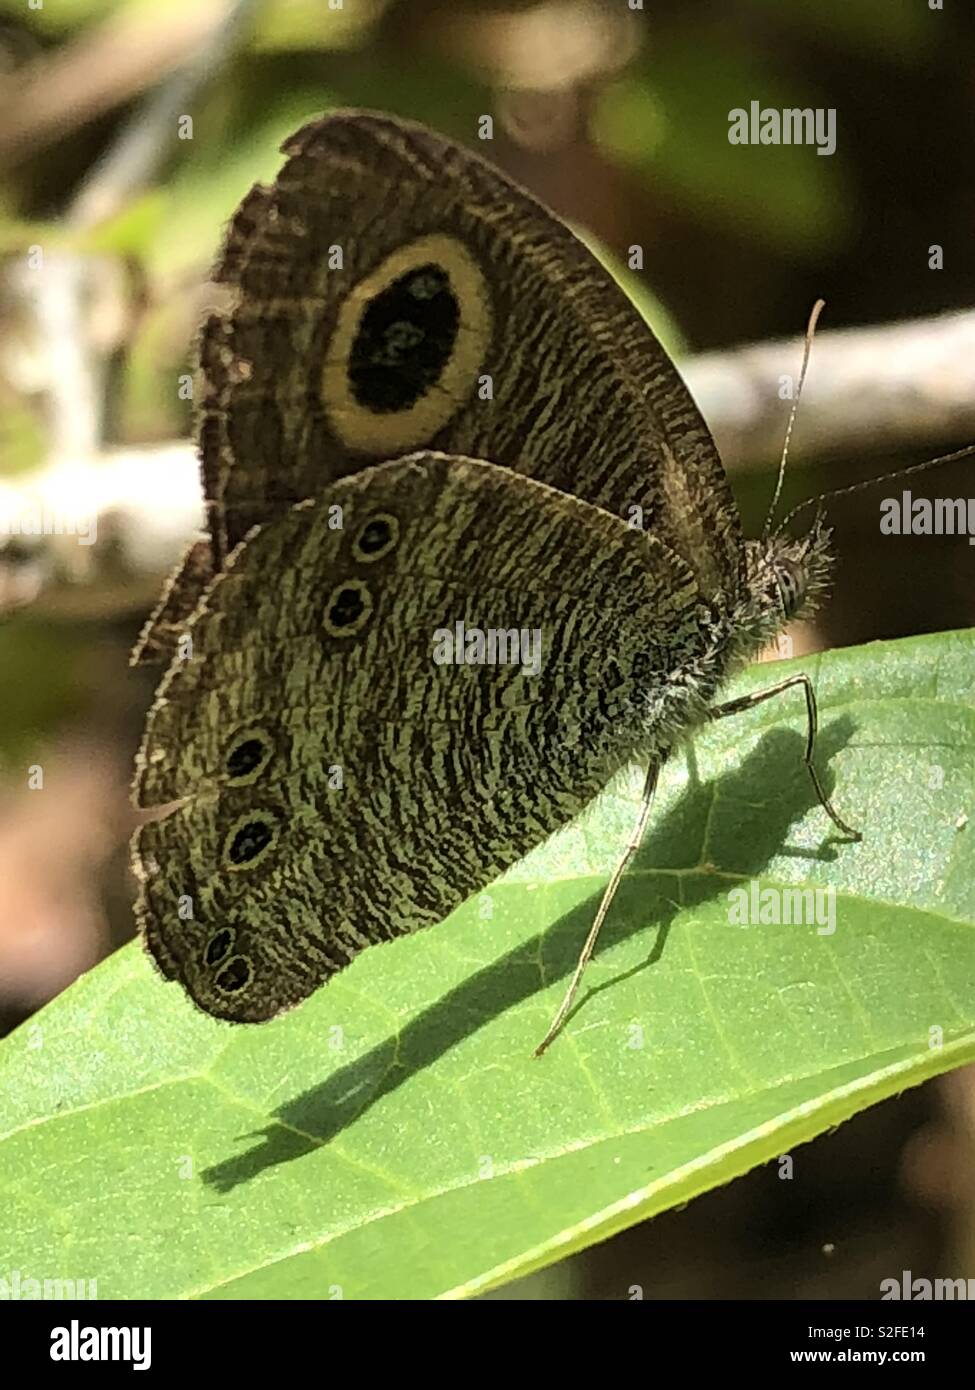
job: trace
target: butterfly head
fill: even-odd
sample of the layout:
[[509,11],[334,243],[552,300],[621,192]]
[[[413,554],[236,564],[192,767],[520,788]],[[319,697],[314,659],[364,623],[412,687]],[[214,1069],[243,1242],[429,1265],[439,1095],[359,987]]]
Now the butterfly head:
[[776,585],[782,621],[786,622],[815,612],[828,589],[833,560],[830,544],[830,531],[824,526],[821,512],[817,514],[812,527],[806,535],[797,539],[779,533],[770,544],[770,564]]
[[806,617],[815,611],[828,588],[832,559],[829,530],[823,525],[822,514],[818,513],[807,535],[798,538],[779,531],[763,539],[747,542],[745,549],[746,571],[747,614],[744,626],[752,651],[763,645],[777,634],[793,619]]

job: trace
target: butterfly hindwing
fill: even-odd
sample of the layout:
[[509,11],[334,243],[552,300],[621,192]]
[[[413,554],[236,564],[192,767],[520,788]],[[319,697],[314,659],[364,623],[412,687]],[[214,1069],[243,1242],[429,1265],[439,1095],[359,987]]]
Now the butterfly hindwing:
[[[423,453],[368,468],[258,529],[231,554],[186,627],[188,655],[172,662],[151,713],[138,765],[136,793],[141,806],[181,804],[137,833],[133,856],[142,882],[139,912],[150,949],[165,974],[179,977],[198,1004],[212,1014],[241,1021],[266,1019],[301,1000],[365,946],[437,921],[574,815],[648,741],[643,709],[647,690],[664,691],[678,653],[698,629],[699,590],[688,567],[657,541],[607,513],[494,464]],[[469,660],[471,631],[491,629],[518,637],[495,648],[496,662]]]

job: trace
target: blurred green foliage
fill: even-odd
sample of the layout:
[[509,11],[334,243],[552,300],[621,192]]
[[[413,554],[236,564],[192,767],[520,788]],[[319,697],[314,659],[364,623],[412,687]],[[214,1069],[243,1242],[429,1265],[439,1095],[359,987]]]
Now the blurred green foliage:
[[632,164],[642,177],[654,180],[702,220],[733,226],[742,233],[795,253],[821,253],[825,246],[835,246],[849,229],[850,189],[841,146],[830,158],[814,157],[808,146],[735,146],[735,159],[728,159],[728,112],[755,99],[765,108],[813,107],[828,105],[820,91],[798,89],[778,76],[762,57],[737,41],[705,49],[690,35],[654,51],[653,63],[609,86],[597,103],[593,124],[594,136],[613,156]]
[[22,620],[0,626],[0,776],[11,767],[23,768],[27,762],[36,761],[39,747],[48,743],[59,727],[82,710],[90,693],[90,683],[83,672],[90,655],[90,634],[76,624],[55,624]]

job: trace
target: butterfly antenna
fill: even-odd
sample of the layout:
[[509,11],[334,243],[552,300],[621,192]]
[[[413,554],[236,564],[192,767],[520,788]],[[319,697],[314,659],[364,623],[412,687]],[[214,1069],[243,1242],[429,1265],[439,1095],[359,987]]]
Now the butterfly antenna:
[[819,298],[814,305],[809,318],[806,332],[803,358],[795,398],[790,412],[775,490],[763,530],[763,540],[768,538],[783,485],[789,448],[810,356],[812,343],[819,317],[825,306],[825,301]]
[[975,454],[975,445],[969,445],[948,454],[836,489],[831,490],[802,502],[790,511],[777,529],[777,534],[785,529],[796,515],[812,505],[818,505],[817,516],[823,513],[823,502],[839,496],[861,491],[881,483],[899,479],[926,471],[933,468],[952,463]]

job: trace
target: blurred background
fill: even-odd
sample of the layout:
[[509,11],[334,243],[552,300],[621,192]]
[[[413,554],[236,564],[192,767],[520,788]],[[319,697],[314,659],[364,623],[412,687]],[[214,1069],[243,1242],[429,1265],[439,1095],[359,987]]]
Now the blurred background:
[[[794,442],[785,503],[975,442],[975,8],[914,0],[470,0],[43,0],[0,0],[0,504],[7,515],[78,518],[75,535],[0,534],[0,1032],[6,1032],[132,935],[127,779],[152,686],[127,668],[127,654],[166,573],[201,520],[191,436],[193,337],[224,224],[251,183],[274,177],[281,139],[315,113],[336,105],[378,107],[421,120],[489,156],[571,222],[610,264],[679,362],[716,436],[752,535],[768,507],[787,411],[779,378],[797,374],[806,315],[818,295],[827,301]],[[499,1297],[876,1297],[885,1276],[975,1277],[975,1083],[963,1070],[875,1108],[803,1150],[789,1183],[771,1165],[504,1292]],[[792,633],[796,651],[970,625],[975,617],[974,552],[961,537],[881,536],[878,505],[885,495],[974,497],[972,460],[838,500],[830,509],[839,560],[834,598],[814,624]],[[837,149],[729,144],[729,112],[760,106],[835,109]],[[493,140],[477,139],[483,116],[493,118]]]

